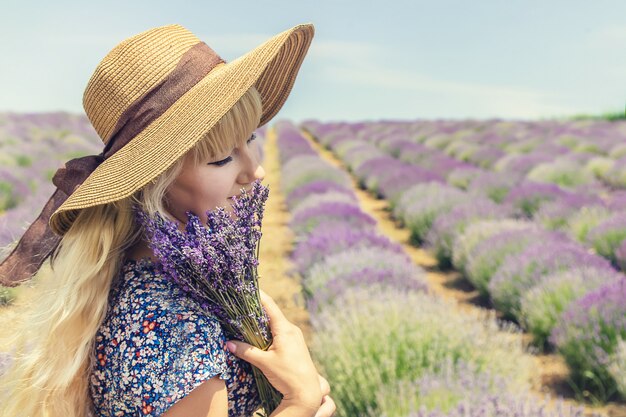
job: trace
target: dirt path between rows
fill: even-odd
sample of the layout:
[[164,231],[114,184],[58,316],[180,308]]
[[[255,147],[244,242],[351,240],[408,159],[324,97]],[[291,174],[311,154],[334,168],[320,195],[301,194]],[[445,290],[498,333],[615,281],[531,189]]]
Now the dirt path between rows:
[[287,272],[292,266],[289,257],[295,237],[288,225],[290,217],[285,201],[285,196],[280,187],[280,175],[281,169],[275,131],[273,127],[267,130],[264,149],[264,158],[262,165],[267,174],[262,182],[270,188],[263,218],[258,270],[260,287],[274,299],[289,320],[301,328],[308,343],[310,342],[311,332],[308,313],[305,307],[301,285],[297,277],[288,277]]
[[[438,268],[436,258],[424,249],[413,246],[409,242],[409,230],[398,226],[390,216],[387,201],[378,199],[368,192],[359,188],[356,179],[351,175],[354,190],[359,200],[361,209],[377,220],[377,227],[380,232],[401,245],[416,264],[426,270],[426,276],[430,287],[436,295],[457,300],[459,309],[466,310],[482,309],[479,295],[463,277],[458,271],[443,271]],[[534,392],[542,396],[549,395],[553,397],[561,396],[568,405],[582,405],[574,399],[574,393],[566,381],[569,371],[562,357],[555,354],[531,355],[536,364],[533,368],[539,374],[537,378],[538,384],[533,387]],[[305,130],[303,133],[311,145],[325,161],[347,172],[347,166],[315,140]],[[610,403],[602,407],[585,406],[586,414],[597,412],[605,414],[610,417],[626,417],[626,405],[617,403]],[[531,338],[528,334],[521,335],[524,345],[528,346]]]

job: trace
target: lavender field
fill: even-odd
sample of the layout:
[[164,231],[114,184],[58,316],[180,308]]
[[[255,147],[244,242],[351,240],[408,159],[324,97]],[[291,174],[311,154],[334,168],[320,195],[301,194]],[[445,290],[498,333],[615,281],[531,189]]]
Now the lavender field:
[[[274,189],[283,194],[295,239],[289,257],[293,266],[290,275],[301,283],[312,330],[311,354],[331,386],[338,416],[435,417],[451,416],[592,416],[581,407],[611,403],[626,411],[626,191],[626,122],[580,121],[511,122],[507,121],[433,121],[350,123],[324,123],[312,120],[297,125],[284,119],[269,127],[276,136],[281,165],[280,182]],[[68,159],[101,151],[102,143],[86,118],[64,113],[43,114],[0,114],[0,244],[4,257],[53,192],[52,174]],[[440,270],[457,270],[481,295],[484,308],[469,312],[430,291],[426,270],[412,261],[400,245],[379,231],[375,219],[361,209],[350,177],[377,198],[388,201],[389,215],[401,226],[410,230],[410,242],[435,255]],[[576,407],[554,398],[539,398],[534,390],[533,350],[559,353],[571,369],[571,383],[579,394]],[[323,145],[343,161],[347,171],[330,165],[310,146],[309,137]],[[20,289],[0,289],[0,305],[9,310]],[[533,336],[534,348],[528,350],[519,337],[524,331]],[[7,359],[0,354],[0,369]]]
[[388,200],[392,218],[411,231],[411,242],[435,253],[441,268],[456,268],[484,297],[487,304],[509,320],[532,334],[537,347],[562,354],[571,370],[571,381],[580,393],[599,402],[626,399],[626,388],[623,383],[626,367],[623,350],[626,333],[626,220],[624,206],[626,192],[625,123],[600,121],[555,121],[535,122],[475,121],[455,122],[433,121],[374,123],[326,123],[306,121],[300,127],[340,158],[361,186],[380,198]]

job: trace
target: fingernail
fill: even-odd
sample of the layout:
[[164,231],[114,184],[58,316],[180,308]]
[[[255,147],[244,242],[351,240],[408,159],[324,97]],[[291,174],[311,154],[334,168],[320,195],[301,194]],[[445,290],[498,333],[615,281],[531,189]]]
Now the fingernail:
[[227,342],[226,343],[227,349],[232,353],[234,353],[236,350],[236,346],[233,342],[229,341]]

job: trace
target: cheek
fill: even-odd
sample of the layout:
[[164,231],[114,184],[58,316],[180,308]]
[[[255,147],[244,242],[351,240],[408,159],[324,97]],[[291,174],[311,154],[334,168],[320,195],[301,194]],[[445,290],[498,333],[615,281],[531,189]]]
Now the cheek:
[[228,207],[228,197],[232,194],[233,184],[233,180],[227,171],[229,170],[224,167],[222,172],[217,170],[212,170],[207,175],[203,175],[193,179],[192,184],[188,189],[194,210],[197,214],[201,210],[203,214],[207,210],[211,210],[219,206]]
[[228,193],[230,189],[224,180],[215,175],[208,175],[196,172],[195,174],[188,174],[184,176],[180,176],[170,187],[167,194],[173,212],[180,218],[186,220],[185,211],[191,211],[202,218],[207,210],[211,210],[218,206],[223,206],[227,203],[224,201],[229,195]]

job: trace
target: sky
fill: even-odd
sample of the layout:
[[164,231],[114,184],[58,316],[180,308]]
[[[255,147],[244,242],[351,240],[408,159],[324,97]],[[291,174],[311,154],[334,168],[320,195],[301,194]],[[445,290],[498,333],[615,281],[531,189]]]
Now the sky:
[[337,121],[412,120],[419,119],[535,119],[623,111],[626,104],[626,1],[539,0],[455,0],[420,1],[318,0],[211,1],[111,0],[96,2],[58,0],[54,2],[2,0],[0,14],[0,111],[25,112],[64,111],[83,114],[82,93],[99,61],[120,41],[153,27],[176,23],[188,28],[229,63],[276,34],[300,23],[314,23],[316,33],[287,102],[274,119]]

